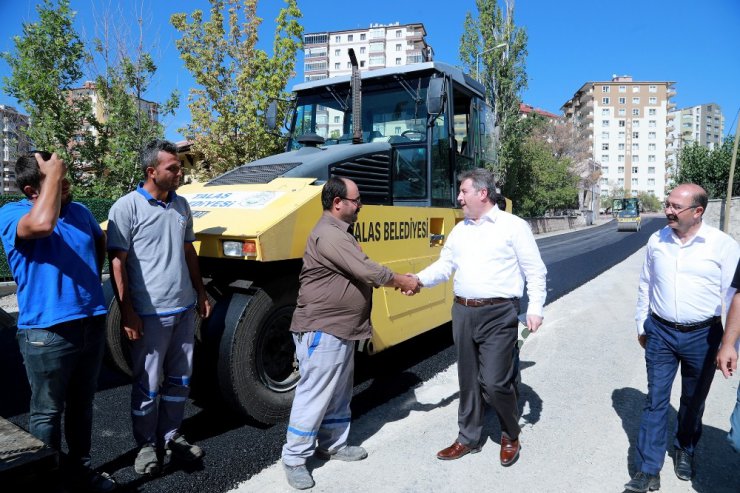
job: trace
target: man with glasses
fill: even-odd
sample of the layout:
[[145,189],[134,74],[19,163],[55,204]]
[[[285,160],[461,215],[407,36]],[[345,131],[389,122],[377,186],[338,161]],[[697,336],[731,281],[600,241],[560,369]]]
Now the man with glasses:
[[740,253],[740,248],[733,238],[703,222],[702,217],[707,205],[707,192],[696,184],[681,184],[671,192],[665,204],[667,226],[650,236],[640,279],[636,315],[638,341],[645,350],[648,385],[648,393],[641,420],[637,446],[636,475],[624,486],[628,491],[643,492],[660,489],[659,473],[665,460],[668,415],[672,385],[679,366],[681,367],[682,392],[677,417],[677,427],[674,442],[674,470],[680,480],[690,480],[694,473],[693,456],[701,434],[704,405],[715,371],[715,358],[723,332],[721,317],[722,305],[729,306],[730,286]]
[[357,185],[349,179],[331,177],[324,186],[321,197],[324,212],[308,238],[303,260],[297,304],[291,324],[300,373],[287,430],[287,442],[283,448],[282,459],[288,483],[296,489],[313,488],[314,482],[304,463],[312,454],[323,460],[357,461],[368,457],[363,447],[347,445],[351,418],[350,407],[353,386],[354,352],[356,341],[369,338],[372,334],[370,318],[373,287],[388,286],[411,292],[417,290],[416,278],[393,273],[390,269],[369,259],[362,251],[352,232],[362,205]]

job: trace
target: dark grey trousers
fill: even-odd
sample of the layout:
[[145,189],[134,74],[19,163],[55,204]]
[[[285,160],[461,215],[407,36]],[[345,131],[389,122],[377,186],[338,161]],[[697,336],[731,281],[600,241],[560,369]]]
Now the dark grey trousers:
[[453,334],[457,355],[460,394],[458,416],[459,432],[458,441],[464,445],[475,446],[480,445],[485,412],[484,403],[492,407],[497,413],[502,431],[511,439],[517,439],[520,434],[517,385],[519,377],[517,340],[518,318],[518,303],[511,303],[478,307],[467,307],[454,302],[452,312]]

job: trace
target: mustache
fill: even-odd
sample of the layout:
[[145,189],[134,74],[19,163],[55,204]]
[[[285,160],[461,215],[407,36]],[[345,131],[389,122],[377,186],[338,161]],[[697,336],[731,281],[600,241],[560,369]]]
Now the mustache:
[[674,221],[678,220],[678,216],[675,214],[669,214],[665,216],[669,220]]

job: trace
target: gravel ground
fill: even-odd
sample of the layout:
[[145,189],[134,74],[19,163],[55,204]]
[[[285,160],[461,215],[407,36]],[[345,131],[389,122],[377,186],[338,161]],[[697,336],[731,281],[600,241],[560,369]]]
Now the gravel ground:
[[[545,323],[538,333],[528,338],[522,350],[523,384],[521,389],[523,409],[522,454],[516,465],[505,469],[498,464],[500,430],[495,418],[490,415],[486,432],[489,438],[481,452],[455,461],[438,461],[435,453],[455,440],[458,389],[455,365],[424,384],[353,421],[349,442],[363,445],[370,454],[365,461],[354,463],[308,461],[316,482],[315,492],[446,492],[450,491],[547,492],[588,492],[621,491],[634,469],[635,445],[641,411],[647,390],[643,352],[637,343],[633,319],[639,273],[644,255],[644,248],[625,261],[545,308]],[[697,476],[690,482],[677,480],[668,453],[662,475],[662,492],[740,492],[739,460],[725,441],[739,378],[724,380],[718,371],[708,399],[704,420],[704,433],[696,454]],[[243,493],[293,491],[287,484],[279,461],[231,491]],[[670,428],[674,426],[680,388],[674,385],[670,414]]]

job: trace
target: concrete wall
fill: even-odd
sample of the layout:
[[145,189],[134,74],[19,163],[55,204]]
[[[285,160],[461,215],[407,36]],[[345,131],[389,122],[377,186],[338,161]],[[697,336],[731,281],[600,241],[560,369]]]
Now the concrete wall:
[[[711,199],[708,204],[707,209],[704,215],[704,221],[713,226],[722,229],[724,224],[725,208],[725,199]],[[740,197],[733,197],[731,205],[729,234],[737,241],[740,241]]]
[[587,218],[583,215],[577,216],[562,216],[550,217],[524,218],[529,224],[534,234],[544,233],[563,230],[569,230],[588,225],[587,224]]

